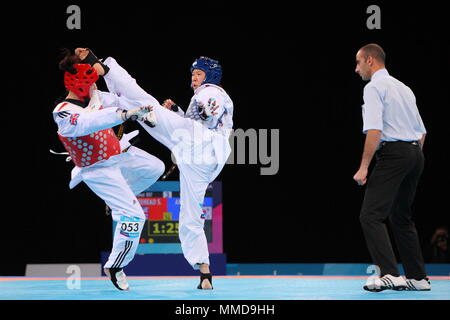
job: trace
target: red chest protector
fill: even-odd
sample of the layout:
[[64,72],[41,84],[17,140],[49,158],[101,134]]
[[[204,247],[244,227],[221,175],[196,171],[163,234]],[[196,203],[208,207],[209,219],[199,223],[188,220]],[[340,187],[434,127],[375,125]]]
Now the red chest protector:
[[86,135],[87,136],[68,138],[58,134],[59,138],[60,139],[75,165],[79,167],[88,167],[100,161],[108,159],[113,156],[117,155],[121,153],[120,147],[120,143],[113,130],[109,128]]

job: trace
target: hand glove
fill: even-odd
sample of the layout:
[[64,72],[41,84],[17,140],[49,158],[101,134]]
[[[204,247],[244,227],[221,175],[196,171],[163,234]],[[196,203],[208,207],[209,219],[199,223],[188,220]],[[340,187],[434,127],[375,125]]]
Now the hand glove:
[[156,116],[154,112],[152,111],[148,113],[142,118],[139,120],[143,120],[145,124],[152,128],[156,126],[157,122]]
[[131,121],[135,121],[139,119],[142,119],[149,113],[153,110],[153,106],[142,106],[144,107],[140,107],[128,110],[128,111],[120,109],[117,110],[118,117],[124,121],[131,120]]
[[180,107],[176,104],[170,99],[166,99],[163,103],[162,106],[175,112],[178,112],[179,108]]
[[201,119],[206,121],[211,119],[213,115],[215,115],[218,113],[214,112],[214,111],[220,106],[216,105],[216,100],[212,98],[211,97],[208,101],[207,107],[206,105],[205,107],[202,103],[198,104],[198,109],[199,115]]

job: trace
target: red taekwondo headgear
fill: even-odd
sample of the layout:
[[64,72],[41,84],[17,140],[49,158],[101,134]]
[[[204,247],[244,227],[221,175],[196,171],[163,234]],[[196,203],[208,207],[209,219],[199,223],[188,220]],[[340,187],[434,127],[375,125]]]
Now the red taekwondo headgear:
[[74,92],[80,99],[84,100],[89,97],[89,87],[98,80],[99,77],[96,71],[91,65],[87,64],[83,64],[74,64],[73,67],[75,73],[68,72],[66,71],[64,75],[64,81],[65,87],[69,90]]

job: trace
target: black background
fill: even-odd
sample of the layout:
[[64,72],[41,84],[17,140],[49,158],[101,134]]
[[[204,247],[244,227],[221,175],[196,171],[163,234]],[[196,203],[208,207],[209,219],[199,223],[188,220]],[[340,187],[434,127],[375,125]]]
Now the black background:
[[[437,226],[448,223],[448,121],[446,115],[449,104],[448,61],[449,55],[443,7],[439,4],[404,2],[387,3],[381,2],[293,4],[277,3],[232,4],[228,2],[153,3],[149,2],[62,2],[45,4],[14,4],[4,12],[3,29],[3,147],[2,231],[0,275],[22,275],[27,263],[64,263],[99,262],[99,252],[111,249],[111,218],[104,215],[104,203],[83,184],[69,191],[70,171],[73,165],[49,153],[49,149],[62,150],[51,114],[55,99],[64,92],[61,73],[57,67],[59,48],[89,47],[102,59],[112,55],[136,78],[139,84],[161,102],[169,97],[186,108],[191,96],[189,68],[195,58],[205,55],[219,60],[224,70],[222,84],[233,100],[235,129],[280,129],[280,169],[274,176],[260,176],[261,165],[227,165],[217,179],[223,181],[224,219],[224,250],[231,263],[260,262],[370,262],[358,218],[364,190],[351,179],[358,168],[363,145],[361,110],[363,82],[354,71],[356,50],[367,43],[376,42],[386,50],[388,72],[413,89],[428,134],[425,147],[426,167],[415,200],[416,223],[426,258],[431,236]],[[169,151],[141,130],[140,147],[162,159],[168,168],[171,164]],[[381,31],[366,28],[367,8],[372,3],[381,7]],[[81,30],[67,30],[68,4],[78,4],[81,9]],[[127,127],[129,131],[139,127],[132,124]],[[105,88],[101,79],[99,86]]]

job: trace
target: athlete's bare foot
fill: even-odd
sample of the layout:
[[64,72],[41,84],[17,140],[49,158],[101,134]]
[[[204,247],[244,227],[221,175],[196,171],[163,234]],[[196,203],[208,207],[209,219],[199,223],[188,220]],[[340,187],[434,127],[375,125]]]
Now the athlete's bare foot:
[[209,290],[213,289],[213,288],[209,280],[208,279],[204,279],[201,284],[202,289],[205,290]]

